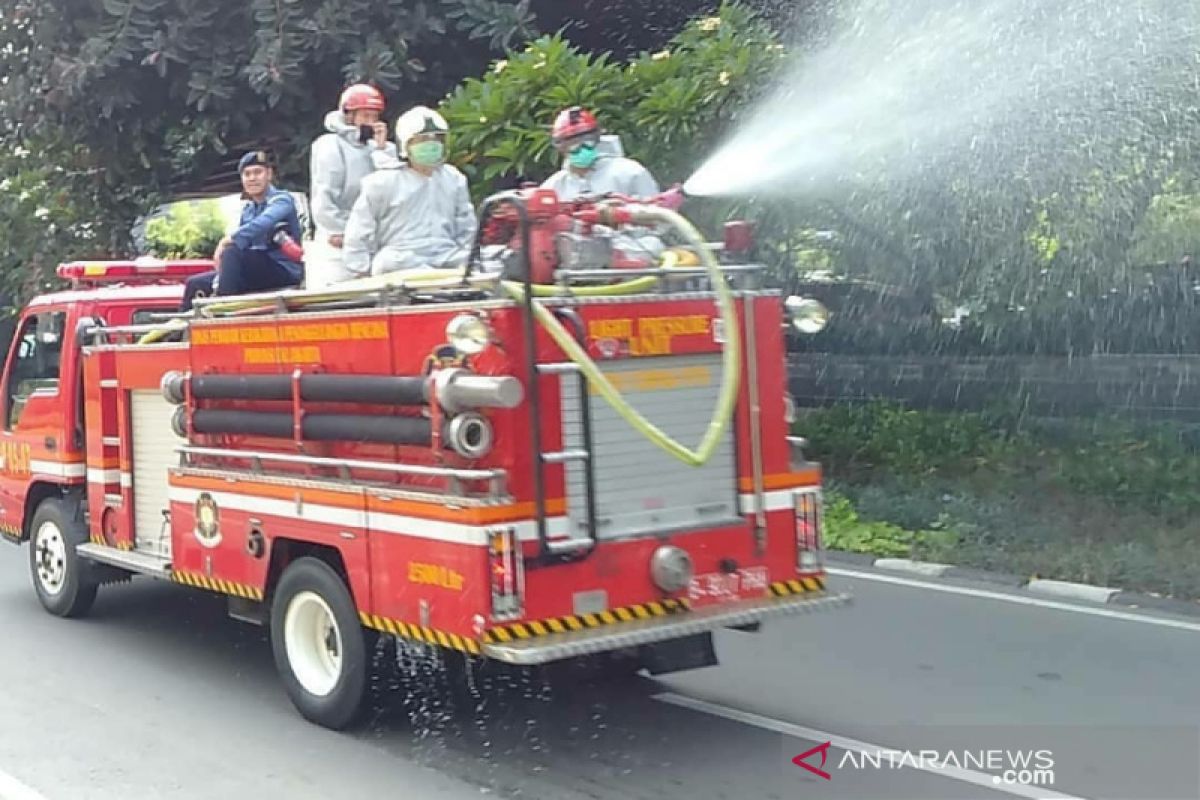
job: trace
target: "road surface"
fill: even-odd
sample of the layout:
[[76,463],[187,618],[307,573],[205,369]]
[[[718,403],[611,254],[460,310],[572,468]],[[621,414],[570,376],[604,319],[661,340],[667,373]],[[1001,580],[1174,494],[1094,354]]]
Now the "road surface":
[[[296,716],[276,679],[263,631],[226,619],[220,598],[146,580],[104,589],[90,619],[62,621],[42,612],[29,585],[24,548],[0,547],[0,800],[113,800],[131,798],[476,798],[771,798],[1148,798],[1200,798],[1200,625],[1152,616],[1125,619],[990,597],[972,589],[951,593],[859,575],[833,577],[833,583],[853,588],[857,603],[848,609],[776,622],[760,634],[722,633],[718,639],[721,667],[664,677],[589,682],[577,675],[498,672],[479,676],[476,686],[447,691],[447,672],[422,652],[405,652],[405,664],[419,674],[408,692],[381,690],[369,725],[347,736],[320,730]],[[996,785],[1000,764],[966,761],[1041,751],[1053,770]],[[791,763],[803,752],[812,770]]]

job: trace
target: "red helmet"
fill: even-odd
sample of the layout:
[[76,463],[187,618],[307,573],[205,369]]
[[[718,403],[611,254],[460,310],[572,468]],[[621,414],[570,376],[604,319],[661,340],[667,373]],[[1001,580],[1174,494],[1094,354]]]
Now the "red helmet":
[[599,133],[599,125],[594,115],[588,110],[579,106],[575,106],[564,110],[557,116],[552,129],[552,140],[558,142],[589,134]]
[[385,108],[385,97],[376,87],[366,84],[355,84],[344,90],[339,100],[340,111],[347,112],[358,110],[373,110],[382,112]]

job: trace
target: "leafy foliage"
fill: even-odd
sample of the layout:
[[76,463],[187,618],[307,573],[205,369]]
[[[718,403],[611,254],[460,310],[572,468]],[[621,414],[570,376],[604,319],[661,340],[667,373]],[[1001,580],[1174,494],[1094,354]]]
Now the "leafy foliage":
[[547,132],[559,110],[578,103],[596,110],[604,128],[621,136],[627,152],[647,165],[663,185],[687,179],[705,153],[711,150],[750,101],[770,83],[785,51],[769,27],[745,7],[727,2],[712,16],[691,21],[660,50],[644,53],[626,64],[580,51],[560,35],[543,37],[492,65],[486,76],[466,80],[442,106],[454,134],[453,158],[468,174],[477,197],[525,180],[542,180],[559,166]]
[[835,490],[826,491],[824,502],[824,543],[827,548],[849,552],[870,554],[882,557],[912,557],[916,549],[952,547],[957,537],[953,532],[942,530],[909,530],[889,522],[863,519],[848,498]]
[[942,414],[908,411],[892,405],[874,404],[853,409],[839,408],[810,412],[796,426],[811,441],[810,453],[827,467],[825,544],[831,548],[886,557],[909,557],[1012,573],[1086,582],[1200,599],[1200,560],[1194,544],[1200,529],[1196,514],[1200,507],[1200,452],[1174,427],[1133,428],[1107,419],[1037,428],[1010,414]]
[[1082,421],[1053,430],[1040,428],[1001,408],[989,413],[948,413],[911,410],[892,403],[878,402],[855,406],[838,406],[809,412],[796,425],[811,442],[813,457],[826,464],[834,478],[861,480],[882,476],[904,476],[925,480],[977,481],[993,488],[1057,492],[1092,498],[1112,506],[1135,507],[1171,518],[1200,512],[1200,454],[1177,429],[1165,425],[1139,426],[1108,419]]
[[224,220],[215,201],[199,201],[172,204],[164,215],[152,218],[146,223],[146,240],[152,254],[162,258],[205,258],[211,256],[224,233]]
[[[69,220],[86,220],[88,228],[36,242],[16,238],[32,221],[0,216],[0,250],[19,271],[0,272],[0,284],[19,293],[46,276],[53,263],[79,254],[116,255],[127,249],[132,221],[165,200],[183,180],[208,174],[233,150],[269,142],[279,151],[283,183],[304,184],[308,146],[345,83],[372,81],[389,93],[393,104],[431,102],[465,76],[483,70],[492,44],[505,45],[532,35],[534,22],[527,3],[504,0],[75,0],[52,3],[16,0],[0,8],[0,97],[0,159],[12,181],[14,170],[29,170],[25,202],[0,204],[0,213],[26,213],[26,202]],[[13,160],[4,155],[19,148],[36,153],[38,162]]]

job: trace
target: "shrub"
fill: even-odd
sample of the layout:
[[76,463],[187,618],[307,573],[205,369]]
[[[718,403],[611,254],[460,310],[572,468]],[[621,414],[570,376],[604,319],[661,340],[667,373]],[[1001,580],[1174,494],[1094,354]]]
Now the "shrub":
[[224,222],[217,203],[209,201],[199,201],[173,204],[166,214],[149,220],[146,226],[146,238],[149,249],[155,255],[162,258],[202,258],[211,256],[224,233]]

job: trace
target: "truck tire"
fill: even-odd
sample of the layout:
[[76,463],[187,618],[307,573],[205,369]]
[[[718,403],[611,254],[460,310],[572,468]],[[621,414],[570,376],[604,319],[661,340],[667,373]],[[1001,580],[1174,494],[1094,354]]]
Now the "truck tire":
[[36,509],[30,527],[29,545],[31,577],[40,602],[46,610],[57,616],[67,618],[84,616],[91,608],[96,598],[98,583],[92,565],[77,554],[76,547],[89,541],[79,499],[52,497],[42,501]]
[[364,709],[367,685],[368,657],[365,634],[348,588],[336,571],[320,559],[304,556],[286,568],[275,590],[271,608],[271,636],[274,659],[288,695],[303,717],[326,728],[341,730],[356,722]]

